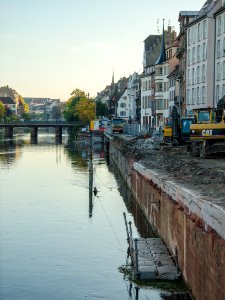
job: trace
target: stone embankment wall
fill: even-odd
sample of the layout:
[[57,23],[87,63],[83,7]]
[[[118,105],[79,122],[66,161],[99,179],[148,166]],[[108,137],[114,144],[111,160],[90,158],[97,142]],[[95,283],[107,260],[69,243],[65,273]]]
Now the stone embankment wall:
[[194,194],[192,191],[178,185],[167,176],[158,174],[151,170],[146,169],[142,164],[131,161],[123,156],[120,150],[111,143],[110,146],[110,154],[131,190],[136,200],[147,219],[155,231],[164,241],[173,255],[177,252],[179,266],[184,278],[192,293],[197,300],[210,300],[225,299],[225,212],[218,206],[212,204]]

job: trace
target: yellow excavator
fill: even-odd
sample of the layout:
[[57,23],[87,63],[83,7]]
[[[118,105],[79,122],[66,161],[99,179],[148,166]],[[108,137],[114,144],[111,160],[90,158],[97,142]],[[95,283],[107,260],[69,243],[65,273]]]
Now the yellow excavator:
[[180,117],[179,113],[178,112],[177,106],[174,105],[172,109],[172,113],[171,114],[166,120],[165,127],[164,125],[163,132],[163,140],[164,144],[176,146],[180,145],[184,145],[189,142],[190,142],[190,125],[196,122],[195,117]]
[[202,158],[206,158],[213,154],[221,153],[225,153],[225,96],[218,101],[217,108],[214,110],[201,110],[197,111],[197,122],[190,125],[191,152],[193,156],[199,156]]

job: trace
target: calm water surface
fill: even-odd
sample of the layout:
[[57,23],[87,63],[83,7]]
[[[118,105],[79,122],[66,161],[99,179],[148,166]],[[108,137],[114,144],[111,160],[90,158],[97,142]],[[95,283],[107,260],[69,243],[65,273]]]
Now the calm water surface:
[[123,212],[127,212],[127,218],[133,222],[133,236],[149,235],[148,228],[143,221],[139,222],[138,229],[135,225],[138,212],[124,195],[124,184],[117,180],[112,169],[103,158],[104,154],[100,149],[94,156],[94,167],[93,184],[99,191],[97,196],[93,196],[93,208],[91,218],[89,214],[89,174],[87,156],[86,151],[75,151],[75,146],[69,147],[65,136],[62,145],[55,145],[54,136],[40,134],[38,144],[30,144],[29,136],[19,136],[13,141],[1,141],[0,148],[0,300],[7,300],[44,300],[114,299],[166,299],[160,290],[152,288],[140,288],[138,295],[134,285],[129,283],[117,269],[126,262],[127,246]]

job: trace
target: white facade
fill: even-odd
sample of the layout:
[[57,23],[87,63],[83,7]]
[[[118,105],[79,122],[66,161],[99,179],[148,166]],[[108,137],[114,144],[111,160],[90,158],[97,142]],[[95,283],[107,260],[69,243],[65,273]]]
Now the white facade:
[[168,103],[169,115],[171,115],[172,111],[172,107],[174,106],[176,97],[177,97],[178,91],[177,93],[178,87],[177,89],[178,84],[176,80],[175,76],[169,78],[169,91],[168,89],[169,96]]
[[225,11],[224,8],[221,12],[216,15],[216,24],[215,49],[215,87],[214,91],[215,107],[218,101],[218,100],[222,98],[225,94]]
[[135,121],[136,119],[136,102],[137,92],[138,92],[140,88],[139,84],[140,78],[139,74],[135,72],[130,76],[129,77],[127,85],[127,94],[129,106],[129,118],[131,121]]
[[[208,13],[201,18],[198,18],[188,25],[187,36],[187,59],[186,82],[186,102],[187,112],[198,109],[205,108],[211,108],[215,107],[215,99],[214,94],[215,86],[214,82],[215,62],[215,45],[216,41],[215,36],[215,19],[214,14],[220,4],[214,6]],[[218,58],[218,63],[221,64],[221,54]],[[222,44],[220,48],[222,52]],[[220,72],[221,68],[217,70]]]
[[152,128],[152,110],[151,101],[153,94],[154,96],[154,91],[152,88],[151,76],[151,72],[154,72],[154,67],[149,67],[151,68],[146,69],[146,75],[144,75],[141,79],[141,129],[144,130],[148,130],[151,126]]
[[156,129],[162,128],[164,125],[165,119],[168,117],[169,113],[169,91],[168,86],[169,88],[168,75],[169,64],[170,63],[166,62],[165,63],[158,65],[155,66],[155,90],[156,110]]
[[117,114],[118,118],[122,118],[126,120],[130,119],[129,118],[130,109],[129,111],[129,105],[128,90],[126,89],[123,94],[118,101],[117,110]]

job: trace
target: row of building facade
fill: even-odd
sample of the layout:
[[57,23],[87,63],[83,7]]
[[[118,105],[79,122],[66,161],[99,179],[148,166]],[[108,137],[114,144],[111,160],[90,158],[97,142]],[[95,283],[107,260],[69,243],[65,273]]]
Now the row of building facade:
[[[38,116],[42,116],[44,118],[50,117],[51,116],[51,112],[56,106],[61,108],[62,104],[60,100],[61,99],[39,98],[35,98],[31,97],[29,98],[27,97],[23,98],[29,109],[30,114],[34,114]],[[0,102],[7,108],[15,115],[19,117],[22,117],[24,110],[21,104],[20,100],[22,96],[15,90],[13,89],[8,86],[2,86],[4,87],[0,87]]]
[[127,78],[121,78],[116,84],[113,77],[111,84],[98,94],[97,98],[107,103],[110,117],[121,117],[131,122],[141,124],[141,129],[146,129],[153,128],[158,129],[164,125],[166,119],[171,113],[173,105],[177,106],[181,116],[192,116],[196,110],[203,109],[216,108],[217,103],[225,94],[225,0],[207,0],[199,11],[180,11],[178,19],[180,26],[180,31],[178,35],[170,25],[165,31],[163,26],[162,35],[149,35],[144,41],[143,70],[141,74],[135,73]]

